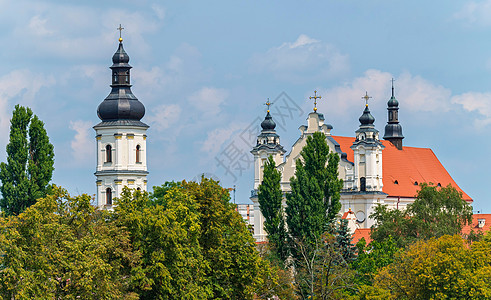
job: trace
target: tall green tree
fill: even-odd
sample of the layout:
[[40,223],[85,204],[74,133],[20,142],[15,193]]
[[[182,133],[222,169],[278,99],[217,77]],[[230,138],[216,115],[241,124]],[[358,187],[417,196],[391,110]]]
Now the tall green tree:
[[16,215],[22,212],[28,207],[35,203],[37,199],[46,196],[47,192],[54,168],[54,153],[53,146],[49,141],[43,122],[39,120],[37,116],[33,115],[31,109],[16,104],[11,121],[9,143],[7,146],[7,163],[0,163],[0,180],[2,183],[0,190],[2,197],[0,200],[0,208],[8,215]]
[[375,219],[376,222],[372,229],[371,235],[372,239],[378,242],[382,242],[391,234],[398,247],[403,247],[420,240],[427,240],[433,237],[437,238],[446,235],[461,234],[463,226],[472,221],[472,207],[462,199],[462,194],[449,184],[447,187],[439,187],[425,183],[422,183],[413,203],[408,205],[405,210],[391,210],[384,206],[377,206],[371,217]]
[[287,232],[286,233],[285,219],[282,202],[283,196],[280,186],[281,174],[276,168],[276,164],[270,155],[264,166],[263,181],[259,187],[258,198],[261,212],[264,218],[264,228],[268,234],[268,240],[275,255],[279,259],[282,264],[288,257]]
[[302,149],[300,158],[296,160],[296,165],[295,176],[290,179],[291,189],[291,193],[287,194],[287,206],[286,210],[288,230],[291,237],[300,241],[305,244],[314,244],[324,232],[328,231],[333,232],[333,223],[341,207],[340,201],[340,191],[342,187],[342,180],[338,178],[338,172],[339,156],[335,153],[329,153],[329,148],[326,142],[326,138],[324,134],[320,132],[316,132],[307,138],[306,146]]

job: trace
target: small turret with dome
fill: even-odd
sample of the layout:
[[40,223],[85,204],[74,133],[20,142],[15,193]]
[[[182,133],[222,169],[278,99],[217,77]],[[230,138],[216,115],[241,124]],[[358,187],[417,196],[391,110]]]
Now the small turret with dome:
[[379,132],[374,125],[375,119],[369,110],[368,101],[371,98],[366,91],[366,95],[362,97],[366,102],[364,111],[363,112],[359,119],[360,123],[360,127],[356,132],[356,138],[355,143],[360,142],[369,143],[376,142],[380,143],[379,138]]
[[394,79],[392,79],[392,95],[387,104],[388,106],[387,111],[388,109],[388,121],[385,127],[385,133],[383,138],[391,142],[397,149],[402,150],[403,146],[402,143],[402,139],[404,139],[402,132],[402,127],[399,123],[398,116],[399,104],[397,100],[394,95],[394,84],[393,86]]
[[354,189],[360,192],[381,192],[383,187],[382,178],[382,150],[385,148],[379,139],[379,131],[374,127],[375,118],[371,115],[368,104],[368,100],[371,98],[366,91],[366,95],[362,97],[366,102],[364,111],[362,115],[359,119],[360,123],[359,129],[355,131],[356,138],[351,147],[354,157]]
[[262,130],[257,139],[256,147],[253,148],[257,150],[262,147],[265,147],[275,149],[279,147],[282,149],[282,147],[279,143],[279,136],[275,130],[276,124],[273,119],[270,113],[270,109],[269,109],[272,104],[269,100],[264,104],[268,106],[267,113],[264,120],[261,122],[261,126]]
[[280,138],[275,129],[276,125],[270,113],[270,107],[272,104],[269,100],[264,104],[268,106],[266,117],[261,123],[261,133],[257,137],[256,145],[252,148],[251,152],[254,156],[255,172],[255,183],[254,188],[257,189],[262,180],[262,170],[261,168],[270,155],[272,156],[277,166],[278,165],[283,162],[283,156],[286,152],[280,142]]

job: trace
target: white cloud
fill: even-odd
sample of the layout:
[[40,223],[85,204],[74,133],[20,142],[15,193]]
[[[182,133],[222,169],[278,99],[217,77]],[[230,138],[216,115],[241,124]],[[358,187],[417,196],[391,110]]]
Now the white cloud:
[[[9,102],[15,97],[16,102],[24,105],[33,106],[35,100],[35,96],[42,87],[51,86],[56,82],[53,76],[49,76],[42,74],[36,74],[26,70],[15,70],[1,77],[0,78],[0,132],[9,132],[10,112],[11,114],[10,108],[14,105],[9,105]],[[8,139],[8,134],[0,134],[0,143],[5,143]]]
[[31,49],[30,45],[36,45],[36,51],[29,54],[38,57],[55,57],[59,59],[81,59],[97,57],[116,47],[118,35],[116,27],[124,20],[123,39],[131,41],[130,45],[139,45],[131,48],[132,54],[141,57],[147,57],[151,50],[148,40],[143,37],[147,34],[156,32],[162,25],[165,10],[157,5],[153,10],[144,11],[131,11],[119,8],[107,10],[80,5],[72,5],[68,4],[52,5],[45,3],[25,3],[21,2],[15,6],[22,6],[22,14],[16,15],[16,19],[12,21],[12,35],[18,48]]
[[176,104],[172,104],[170,105],[161,105],[153,109],[152,114],[146,118],[152,127],[158,131],[162,131],[168,128],[176,123],[181,117],[181,112],[182,110],[180,106]]
[[218,88],[208,87],[204,87],[194,93],[189,97],[189,101],[190,105],[198,109],[204,114],[208,116],[213,116],[219,114],[221,110],[220,105],[224,103],[229,94],[227,90]]
[[41,18],[41,16],[37,15],[31,18],[29,22],[28,27],[35,35],[42,36],[47,36],[53,34],[53,31],[49,29],[46,27],[47,19]]
[[353,81],[344,85],[330,89],[322,89],[318,92],[322,97],[321,101],[318,102],[319,109],[326,112],[334,110],[334,113],[339,114],[345,114],[348,112],[353,110],[353,107],[359,107],[359,113],[363,108],[364,100],[361,99],[367,91],[370,97],[371,95],[370,105],[380,105],[380,102],[384,102],[387,97],[388,88],[390,88],[390,80],[393,76],[389,73],[376,70],[367,70],[364,75],[364,76],[353,79]]
[[314,39],[302,34],[293,42],[288,42],[284,43],[278,47],[271,48],[265,53],[254,55],[251,60],[252,70],[259,72],[270,72],[280,79],[290,81],[307,81],[313,78],[325,79],[341,75],[347,72],[349,68],[348,56],[339,52],[334,46]]
[[472,25],[478,25],[487,26],[491,25],[491,0],[487,0],[478,2],[472,1],[468,2],[463,6],[461,10],[454,14],[454,17],[457,19],[462,20]]
[[452,103],[461,104],[465,111],[472,112],[476,112],[483,117],[480,119],[475,119],[474,124],[478,127],[482,127],[491,124],[491,93],[468,92],[463,94],[452,97]]
[[90,146],[92,141],[90,135],[93,126],[92,122],[88,121],[76,120],[78,121],[70,121],[70,128],[76,132],[71,142],[72,154],[75,163],[79,164],[83,164],[87,163],[93,159],[94,155],[94,147]]
[[220,150],[225,142],[232,140],[232,134],[240,130],[244,129],[246,124],[240,123],[233,123],[225,128],[218,128],[208,132],[206,140],[202,144],[201,150],[209,154],[209,156],[213,156],[217,154]]
[[404,107],[412,111],[448,111],[451,107],[451,103],[450,99],[451,95],[451,90],[439,85],[437,85],[419,76],[413,76],[407,72],[400,75],[397,79],[397,90],[400,97],[404,102]]
[[[372,69],[366,71],[363,76],[356,78],[342,86],[331,89],[320,90],[320,94],[323,98],[318,105],[321,111],[333,111],[337,114],[345,114],[352,110],[353,107],[360,107],[360,113],[363,106],[363,97],[366,91],[373,98],[369,101],[370,107],[385,107],[387,101],[390,97],[390,81],[394,76],[387,72]],[[448,111],[451,106],[450,98],[452,94],[450,90],[426,80],[419,76],[414,76],[406,72],[395,78],[396,96],[406,110],[414,112],[421,111]]]
[[165,8],[161,7],[161,6],[156,4],[152,4],[151,9],[152,7],[152,9],[156,15],[160,20],[163,20],[165,16]]

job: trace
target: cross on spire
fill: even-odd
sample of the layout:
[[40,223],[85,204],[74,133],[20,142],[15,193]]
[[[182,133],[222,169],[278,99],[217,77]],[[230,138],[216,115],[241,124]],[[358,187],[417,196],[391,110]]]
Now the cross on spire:
[[267,105],[268,109],[267,110],[268,114],[270,112],[269,107],[270,109],[270,105],[274,104],[272,103],[270,103],[269,98],[267,98],[267,102],[263,105]]
[[119,30],[120,33],[118,34],[120,35],[119,40],[121,42],[123,41],[122,36],[122,30],[124,29],[121,24],[118,25],[120,26],[116,29]]
[[314,99],[314,112],[318,111],[317,110],[316,103],[317,105],[317,99],[321,99],[322,97],[319,95],[318,97],[316,93],[318,92],[315,89],[314,91],[314,96],[310,96],[309,98],[310,100]]
[[369,96],[368,95],[367,90],[365,96],[362,97],[362,100],[363,98],[366,102],[366,106],[368,106],[368,100],[373,97]]
[[394,83],[395,79],[393,78],[391,79],[392,87],[392,97],[394,97]]

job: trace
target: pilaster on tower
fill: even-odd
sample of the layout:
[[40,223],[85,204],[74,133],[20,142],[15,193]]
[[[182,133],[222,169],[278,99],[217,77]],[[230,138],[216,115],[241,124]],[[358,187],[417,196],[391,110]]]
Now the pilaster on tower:
[[[97,113],[102,122],[93,127],[96,132],[96,139],[97,149],[96,153],[97,167],[95,171],[97,191],[97,203],[98,207],[112,208],[114,198],[119,197],[124,186],[146,191],[147,187],[146,133],[149,126],[140,121],[145,113],[145,107],[134,95],[131,90],[130,79],[130,72],[129,57],[123,47],[123,40],[120,35],[118,49],[112,58],[113,64],[110,68],[112,72],[111,79],[111,92],[98,107]],[[123,29],[120,24],[119,31]]]

